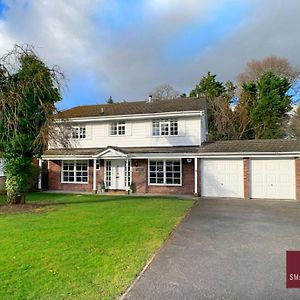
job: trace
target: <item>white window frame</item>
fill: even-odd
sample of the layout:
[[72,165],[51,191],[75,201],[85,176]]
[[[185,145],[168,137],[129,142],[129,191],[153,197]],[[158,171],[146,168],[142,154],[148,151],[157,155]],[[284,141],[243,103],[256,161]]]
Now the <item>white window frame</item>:
[[97,159],[96,162],[96,170],[99,171],[101,169],[100,160],[101,159]]
[[[182,186],[182,174],[183,176],[182,167],[182,159],[148,159],[148,185],[153,186]],[[179,161],[180,163],[180,184],[174,184],[166,183],[166,161]],[[163,183],[150,183],[150,162],[152,161],[159,161],[163,162]]]
[[112,122],[110,125],[110,136],[125,136],[126,134],[126,122],[124,121],[115,121],[117,122]]
[[[104,184],[107,189],[110,189],[112,186],[112,167],[111,160],[105,160],[104,167],[105,165],[104,176]],[[107,184],[108,179],[110,181],[110,185]]]
[[[129,189],[132,182],[132,176],[131,171],[132,167],[131,164],[131,160],[125,160],[125,186],[126,188],[126,185]],[[127,163],[128,161],[128,165]],[[126,184],[127,181],[127,185]]]
[[72,126],[71,132],[71,136],[72,138],[77,140],[78,139],[86,139],[86,126],[84,125],[75,125],[77,126]]
[[[160,119],[156,120],[153,120],[152,123],[152,137],[162,137],[169,136],[167,137],[178,136],[179,134],[179,125],[178,120],[174,119]],[[175,125],[172,123],[175,123],[177,129],[176,134],[171,134],[171,128]],[[166,135],[165,132],[166,130],[163,128],[167,128],[168,129]],[[154,134],[157,130],[158,134]]]
[[[87,160],[62,160],[61,169],[61,183],[70,184],[88,184],[89,182],[89,161]],[[87,182],[85,182],[77,181],[76,178],[77,177],[76,174],[77,170],[76,167],[77,163],[83,163],[81,162],[86,162],[87,164]],[[64,181],[64,175],[63,177],[64,169],[64,163],[67,162],[73,162],[74,164],[74,181]]]

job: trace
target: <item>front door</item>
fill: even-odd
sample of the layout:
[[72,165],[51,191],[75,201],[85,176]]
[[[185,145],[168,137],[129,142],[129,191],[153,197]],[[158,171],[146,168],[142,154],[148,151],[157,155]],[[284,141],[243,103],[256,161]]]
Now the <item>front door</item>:
[[111,160],[111,174],[112,176],[111,189],[120,190],[125,190],[125,161],[123,160]]

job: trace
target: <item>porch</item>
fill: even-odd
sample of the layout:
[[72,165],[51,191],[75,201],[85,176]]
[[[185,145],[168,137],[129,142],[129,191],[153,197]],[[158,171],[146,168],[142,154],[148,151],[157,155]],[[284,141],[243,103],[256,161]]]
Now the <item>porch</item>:
[[149,153],[137,154],[114,148],[108,147],[107,149],[100,151],[92,157],[73,155],[51,158],[47,156],[48,182],[48,189],[51,190],[100,193],[104,191],[108,193],[113,192],[123,194],[131,191],[137,194],[181,194],[198,195],[200,188],[200,183],[198,179],[199,161],[196,157],[171,153]]

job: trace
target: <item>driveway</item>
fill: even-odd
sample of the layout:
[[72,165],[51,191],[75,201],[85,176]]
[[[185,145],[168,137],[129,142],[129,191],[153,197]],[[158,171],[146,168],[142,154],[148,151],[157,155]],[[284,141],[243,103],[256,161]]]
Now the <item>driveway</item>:
[[200,199],[187,218],[177,229],[172,236],[165,244],[149,267],[125,297],[125,299],[248,299],[300,299],[300,289],[286,289],[286,250],[300,250],[300,202],[291,201],[222,199]]

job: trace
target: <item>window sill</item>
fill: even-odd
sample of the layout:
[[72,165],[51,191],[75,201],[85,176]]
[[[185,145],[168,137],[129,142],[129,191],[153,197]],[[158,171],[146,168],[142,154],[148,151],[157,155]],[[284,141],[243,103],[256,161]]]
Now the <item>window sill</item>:
[[181,184],[160,184],[148,183],[148,186],[160,186],[175,187],[173,186],[177,187],[181,187],[183,185]]
[[181,135],[163,135],[161,136],[151,136],[154,138],[169,138],[172,137],[170,138],[175,137],[173,138],[178,137]]
[[66,184],[89,184],[89,182],[67,182],[61,181],[61,183]]

